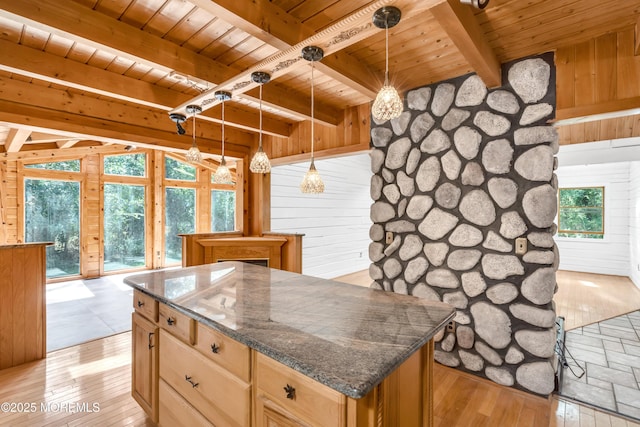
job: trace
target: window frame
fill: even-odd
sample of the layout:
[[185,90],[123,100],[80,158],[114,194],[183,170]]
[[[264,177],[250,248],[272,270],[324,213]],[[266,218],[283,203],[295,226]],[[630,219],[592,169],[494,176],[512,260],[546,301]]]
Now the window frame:
[[[606,240],[606,189],[605,185],[589,185],[586,186],[559,187],[557,193],[557,201],[558,211],[557,209],[558,228],[555,236],[561,239],[566,239],[574,241],[589,242],[602,242]],[[586,209],[584,208],[595,209],[600,209],[602,213],[602,231],[568,230],[561,229],[560,215],[563,209]],[[602,193],[602,206],[580,206],[562,207],[561,202],[561,190],[580,190],[583,189],[601,189]],[[574,234],[592,235],[603,236],[600,238],[573,237],[571,236],[560,236],[561,233]]]

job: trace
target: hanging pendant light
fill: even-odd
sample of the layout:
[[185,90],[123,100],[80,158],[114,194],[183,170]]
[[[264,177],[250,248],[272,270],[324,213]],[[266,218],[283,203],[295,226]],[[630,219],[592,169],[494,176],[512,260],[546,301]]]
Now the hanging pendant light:
[[372,107],[372,114],[375,119],[380,121],[384,121],[399,117],[402,113],[403,109],[403,103],[397,91],[393,86],[389,84],[389,60],[388,37],[388,29],[393,27],[400,21],[401,13],[398,8],[391,6],[379,8],[374,14],[373,22],[376,27],[385,29],[385,76],[384,85],[378,93]]
[[193,119],[192,145],[192,146],[187,152],[185,157],[188,163],[199,163],[202,161],[202,157],[201,153],[198,148],[196,142],[196,128],[195,123],[196,119],[196,115],[202,112],[202,108],[197,105],[188,105],[186,108],[186,112],[192,115]]
[[259,144],[257,152],[254,155],[250,163],[250,171],[254,173],[269,173],[271,169],[270,161],[267,155],[263,150],[262,143],[262,139],[263,135],[262,130],[262,93],[263,85],[270,81],[270,74],[263,72],[252,72],[251,77],[252,81],[260,85],[259,93],[260,101],[259,113],[260,115]]
[[324,192],[324,184],[318,172],[315,167],[314,160],[314,62],[321,60],[323,57],[324,53],[321,48],[314,46],[308,46],[302,49],[302,57],[306,60],[311,62],[311,162],[310,167],[303,179],[300,185],[301,193],[318,194]]
[[226,164],[224,153],[225,139],[224,116],[224,109],[225,101],[231,99],[231,93],[226,91],[216,91],[214,95],[221,102],[222,114],[221,112],[222,121],[221,125],[222,129],[222,144],[221,155],[222,155],[220,163],[213,177],[214,183],[221,184],[232,184],[232,177],[229,169]]

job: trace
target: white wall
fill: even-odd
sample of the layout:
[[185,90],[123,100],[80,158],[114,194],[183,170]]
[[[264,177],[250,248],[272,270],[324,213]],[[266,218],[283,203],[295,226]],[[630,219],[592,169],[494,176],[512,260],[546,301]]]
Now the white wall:
[[303,274],[326,278],[331,278],[358,271],[368,269],[370,262],[368,256],[371,203],[370,190],[371,170],[369,153],[338,158],[314,161],[325,184],[325,193],[318,195],[301,194],[299,185],[309,166],[309,162],[292,165],[273,167],[271,174],[271,231],[295,233],[303,233]]
[[630,184],[629,188],[630,200],[629,218],[630,228],[630,277],[636,286],[640,287],[640,161],[635,161],[630,164]]

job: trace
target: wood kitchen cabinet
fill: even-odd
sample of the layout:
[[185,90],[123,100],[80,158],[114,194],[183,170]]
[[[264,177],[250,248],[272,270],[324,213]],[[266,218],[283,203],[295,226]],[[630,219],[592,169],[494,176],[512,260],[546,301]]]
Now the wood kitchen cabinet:
[[154,422],[158,422],[158,333],[159,329],[156,323],[150,319],[143,316],[141,311],[153,318],[157,315],[157,302],[137,292],[134,295],[134,306],[136,310],[132,315],[132,395]]

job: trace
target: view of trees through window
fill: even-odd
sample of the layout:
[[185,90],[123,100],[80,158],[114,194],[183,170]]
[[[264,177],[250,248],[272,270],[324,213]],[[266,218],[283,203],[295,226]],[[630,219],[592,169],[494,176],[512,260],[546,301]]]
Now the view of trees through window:
[[211,190],[211,231],[231,231],[235,230],[235,192],[226,190]]
[[165,191],[165,260],[166,265],[180,263],[182,259],[182,241],[178,234],[195,233],[195,227],[196,191],[192,188],[187,188],[167,187]]
[[104,271],[112,271],[141,266],[145,266],[145,187],[140,185],[104,184]]
[[25,165],[25,168],[38,169],[50,170],[80,172],[80,160],[70,160],[72,161],[67,161],[51,162],[43,163],[29,164]]
[[559,219],[558,236],[562,237],[602,239],[604,235],[604,187],[592,187],[588,188],[559,188]]
[[127,176],[144,177],[146,168],[145,164],[146,160],[146,154],[131,154],[129,155],[105,156],[104,161],[104,173],[110,175],[118,175]]
[[80,182],[38,179],[25,179],[25,242],[54,242],[52,246],[47,247],[47,277],[52,278],[80,274]]

